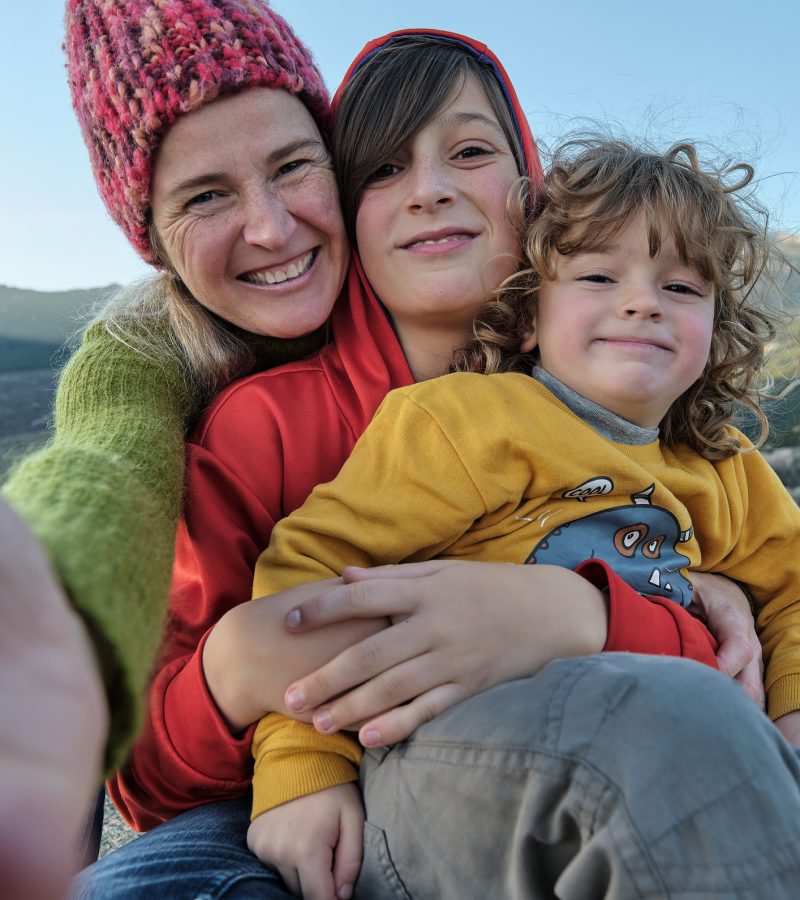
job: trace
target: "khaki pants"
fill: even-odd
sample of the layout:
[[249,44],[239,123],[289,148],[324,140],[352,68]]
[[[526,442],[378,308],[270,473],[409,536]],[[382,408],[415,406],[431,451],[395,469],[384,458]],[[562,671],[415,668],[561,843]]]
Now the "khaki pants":
[[800,752],[793,750],[738,686],[717,672],[688,660],[605,653],[591,658],[556,661],[534,677],[496,687],[451,709],[390,751],[367,752],[360,777],[367,811],[364,864],[356,889],[359,900],[487,900],[663,898],[797,900],[800,896]]

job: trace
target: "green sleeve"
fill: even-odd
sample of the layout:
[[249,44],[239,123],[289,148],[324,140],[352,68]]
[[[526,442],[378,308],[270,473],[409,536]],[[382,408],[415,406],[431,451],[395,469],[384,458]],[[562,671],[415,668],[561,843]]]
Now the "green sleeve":
[[3,488],[3,493],[30,525],[44,545],[77,611],[82,615],[93,639],[108,695],[111,718],[107,763],[109,772],[120,766],[142,719],[145,689],[162,628],[168,593],[184,472],[184,438],[187,426],[196,416],[198,402],[178,359],[153,361],[107,334],[102,323],[92,326],[61,376],[55,407],[55,434],[44,448],[20,462]]

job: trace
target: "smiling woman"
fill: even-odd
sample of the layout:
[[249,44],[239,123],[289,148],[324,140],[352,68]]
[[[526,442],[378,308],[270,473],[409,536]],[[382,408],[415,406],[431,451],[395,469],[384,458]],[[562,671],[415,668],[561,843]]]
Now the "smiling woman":
[[160,260],[174,272],[195,299],[222,318],[252,333],[287,338],[314,331],[327,320],[334,299],[342,285],[349,256],[330,157],[315,122],[304,105],[294,95],[264,87],[221,99],[179,119],[163,139],[152,176],[152,231]]

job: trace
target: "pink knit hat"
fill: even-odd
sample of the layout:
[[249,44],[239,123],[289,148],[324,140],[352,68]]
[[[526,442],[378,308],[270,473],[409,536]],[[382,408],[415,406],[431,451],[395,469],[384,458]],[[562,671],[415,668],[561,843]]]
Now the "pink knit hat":
[[177,117],[223,95],[254,86],[281,88],[299,96],[326,137],[329,125],[329,97],[310,52],[300,43],[285,21],[262,0],[67,0],[65,51],[71,95],[101,196],[114,219],[144,260],[155,262],[147,226],[153,160],[166,131]]

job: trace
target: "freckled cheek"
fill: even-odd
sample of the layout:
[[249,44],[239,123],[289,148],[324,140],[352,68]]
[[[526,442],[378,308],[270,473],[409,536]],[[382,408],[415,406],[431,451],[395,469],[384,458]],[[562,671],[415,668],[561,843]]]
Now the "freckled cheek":
[[198,301],[206,305],[208,300],[206,296],[210,287],[224,275],[229,258],[231,245],[230,236],[217,228],[204,227],[209,223],[197,222],[173,232],[167,249],[171,260],[181,278]]

